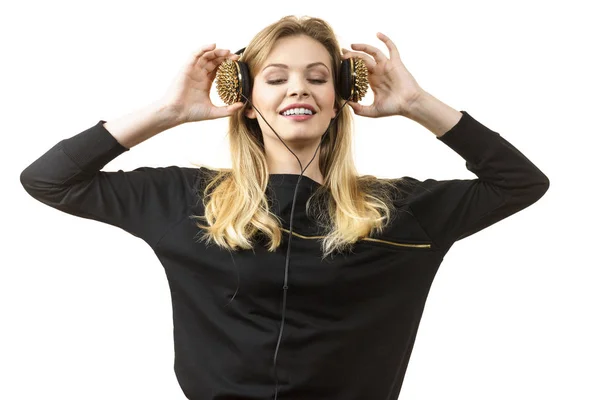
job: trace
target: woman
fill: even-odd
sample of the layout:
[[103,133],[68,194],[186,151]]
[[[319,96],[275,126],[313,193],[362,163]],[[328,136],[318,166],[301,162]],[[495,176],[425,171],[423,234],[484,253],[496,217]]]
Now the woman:
[[[429,289],[440,263],[452,244],[533,204],[549,189],[549,179],[510,143],[463,111],[459,112],[422,89],[404,66],[394,43],[385,35],[377,34],[389,51],[389,57],[373,46],[358,43],[342,53],[329,24],[319,19],[286,17],[265,28],[251,40],[241,57],[209,44],[193,55],[164,97],[146,108],[113,121],[102,121],[75,136],[60,141],[21,173],[22,186],[37,200],[70,214],[118,226],[148,243],[164,266],[172,293],[176,376],[188,399],[394,399],[399,394]],[[466,160],[466,167],[479,177],[471,180],[419,181],[410,177],[388,180],[358,175],[352,160],[351,113],[335,84],[342,60],[355,57],[364,61],[375,100],[369,107],[348,101],[355,114],[372,118],[399,115],[420,123]],[[143,141],[180,124],[229,116],[232,169],[164,167],[112,172],[100,171],[109,161]],[[208,96],[219,66],[228,60],[247,63],[252,81],[251,97],[227,106],[215,107]]]

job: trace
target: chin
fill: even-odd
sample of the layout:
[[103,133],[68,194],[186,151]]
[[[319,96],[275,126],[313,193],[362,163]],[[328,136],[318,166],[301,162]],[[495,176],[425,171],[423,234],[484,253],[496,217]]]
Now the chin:
[[[310,127],[298,127],[294,129],[282,129],[280,130],[276,128],[277,132],[286,143],[290,141],[302,141],[311,140],[311,141],[320,139],[327,127],[319,128],[315,129]],[[273,138],[277,139],[277,135],[273,134]]]

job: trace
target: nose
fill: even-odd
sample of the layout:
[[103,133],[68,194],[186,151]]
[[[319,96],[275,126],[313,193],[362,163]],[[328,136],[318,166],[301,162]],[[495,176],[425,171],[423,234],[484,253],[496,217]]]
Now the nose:
[[303,77],[297,76],[293,77],[289,76],[289,82],[288,95],[300,97],[307,96],[310,94],[306,82]]

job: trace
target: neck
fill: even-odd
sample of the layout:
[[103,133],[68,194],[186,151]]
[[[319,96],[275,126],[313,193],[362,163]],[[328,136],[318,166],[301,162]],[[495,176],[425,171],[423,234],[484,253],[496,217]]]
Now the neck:
[[290,174],[301,175],[301,169],[298,160],[299,159],[304,170],[303,175],[312,179],[322,185],[324,180],[318,164],[319,160],[319,154],[314,155],[316,148],[319,144],[318,140],[309,146],[295,146],[289,143],[286,143],[298,158],[298,159],[277,139],[277,142],[269,141],[265,143],[265,149],[269,174]]

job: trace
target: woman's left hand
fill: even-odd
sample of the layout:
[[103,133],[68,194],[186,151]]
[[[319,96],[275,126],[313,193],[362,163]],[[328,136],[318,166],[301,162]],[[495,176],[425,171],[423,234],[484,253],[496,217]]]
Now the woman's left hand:
[[374,94],[374,102],[368,106],[364,106],[356,102],[349,101],[348,103],[357,115],[375,118],[393,115],[407,116],[412,105],[425,93],[406,68],[400,58],[398,50],[393,42],[385,35],[378,33],[377,37],[385,43],[390,53],[389,60],[384,53],[377,48],[366,44],[351,44],[352,48],[358,51],[350,51],[346,49],[342,49],[344,59],[352,57],[358,57],[364,60],[368,70],[368,78],[369,84]]

